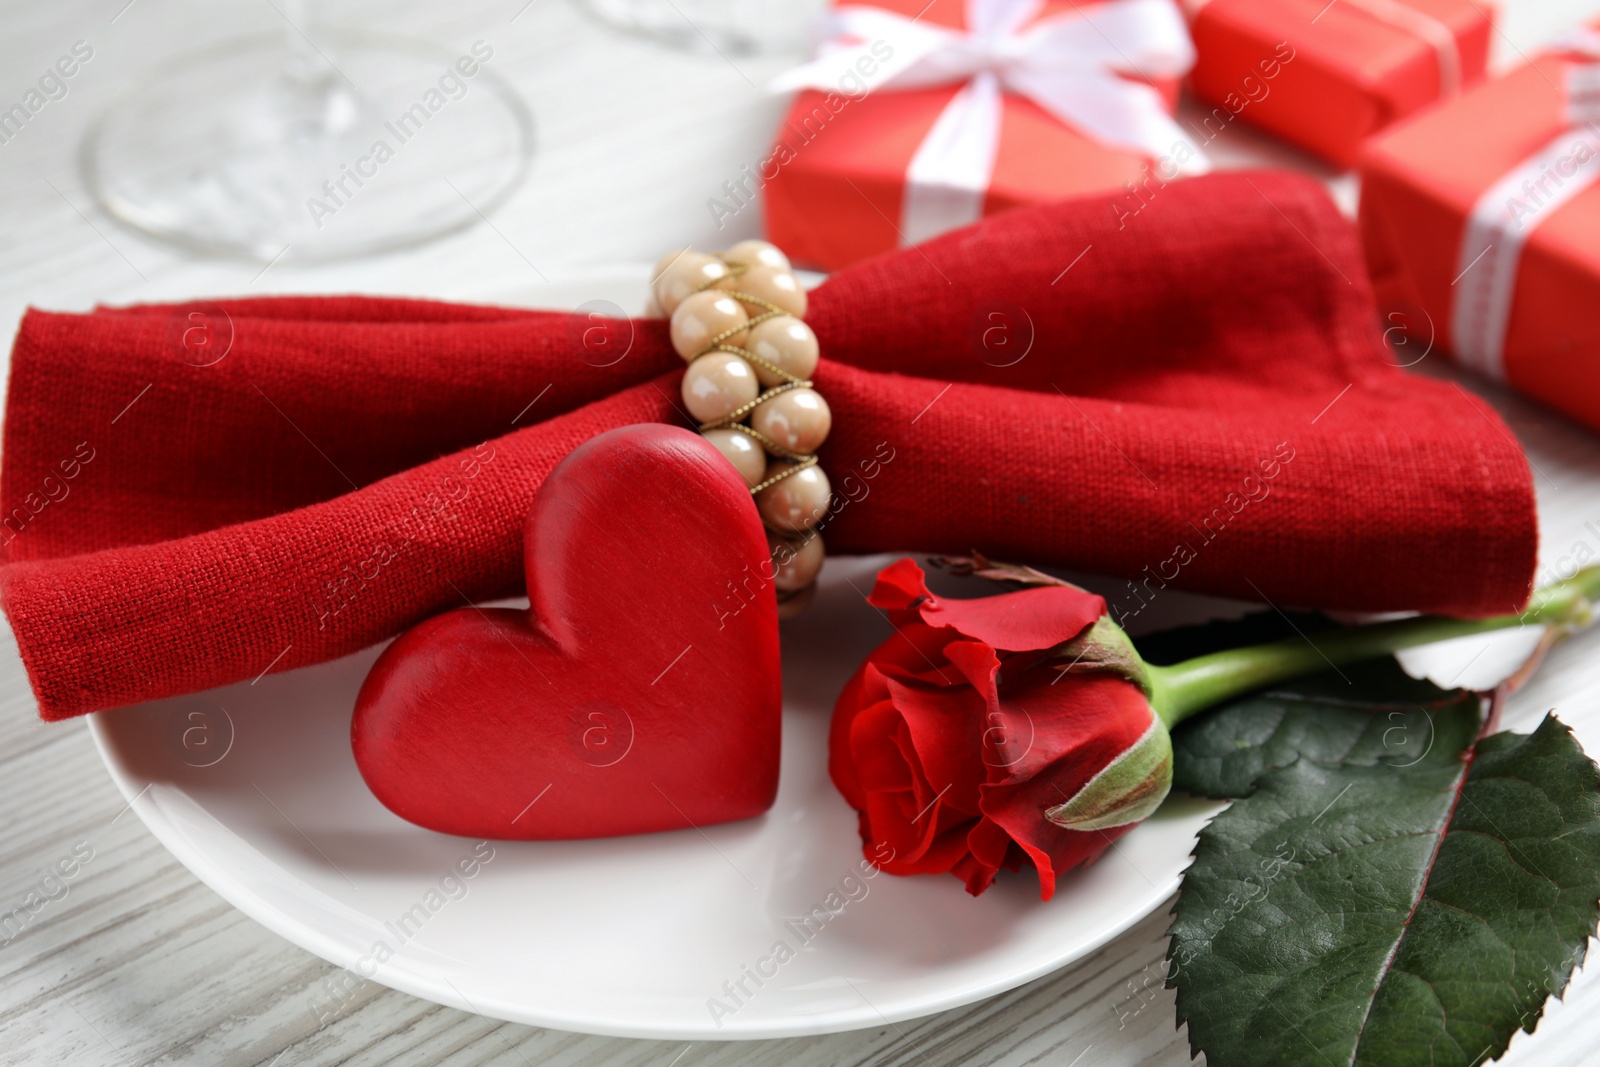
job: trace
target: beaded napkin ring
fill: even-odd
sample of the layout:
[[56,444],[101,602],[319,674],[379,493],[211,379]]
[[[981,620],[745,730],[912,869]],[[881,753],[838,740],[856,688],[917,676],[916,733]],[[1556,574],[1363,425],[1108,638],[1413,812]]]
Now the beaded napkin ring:
[[772,581],[778,593],[780,618],[795,615],[809,600],[825,555],[822,539],[814,528],[828,510],[832,489],[814,454],[831,429],[831,410],[808,379],[818,363],[819,345],[815,334],[803,320],[808,299],[785,254],[769,243],[750,239],[716,255],[687,250],[667,257],[657,264],[652,291],[661,312],[669,316],[672,347],[690,364],[682,383],[682,401],[703,435],[717,447],[747,482],[767,530],[774,563]]

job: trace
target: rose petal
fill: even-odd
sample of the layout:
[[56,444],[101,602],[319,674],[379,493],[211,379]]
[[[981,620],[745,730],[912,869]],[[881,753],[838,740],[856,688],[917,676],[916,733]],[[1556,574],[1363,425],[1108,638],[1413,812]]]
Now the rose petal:
[[998,872],[998,868],[984,863],[970,853],[965,855],[949,871],[966,883],[966,890],[970,895],[978,896],[991,886]]
[[926,809],[939,795],[930,783],[917,751],[913,737],[901,709],[896,705],[897,722],[891,736],[894,750],[900,762],[909,771],[911,796],[903,801],[908,808],[905,812],[907,820]]
[[930,595],[922,569],[911,558],[903,558],[880,570],[868,602],[875,606],[890,612],[907,612],[921,600]]
[[949,663],[978,694],[986,707],[998,704],[998,677],[1000,661],[995,649],[984,642],[969,640],[954,640],[944,646],[944,654]]
[[1080,866],[1094,862],[1118,838],[1132,829],[1132,825],[1087,833],[1059,828],[1042,819],[1035,819],[1029,807],[1036,797],[1016,796],[1009,805],[992,804],[989,797],[985,796],[986,813],[1011,835],[1038,872],[1042,900],[1051,900],[1059,877]]
[[[926,847],[915,855],[903,854],[896,849],[886,856],[876,855],[871,845],[864,846],[864,854],[880,869],[894,875],[928,874],[948,872],[967,855],[966,838],[974,819],[954,819],[939,827],[929,840]],[[864,832],[864,842],[869,836]]]
[[870,658],[848,680],[836,702],[830,722],[828,745],[828,769],[830,777],[851,808],[860,811],[864,804],[864,795],[860,785],[850,740],[855,720],[868,708],[879,701],[865,695],[869,675],[875,675],[881,686],[881,677]]
[[1035,752],[1036,732],[1032,715],[1024,707],[1009,700],[998,700],[986,715],[981,749],[987,783],[1000,783],[1016,777],[1018,767],[1024,765]]
[[874,791],[868,793],[864,812],[872,841],[887,844],[897,856],[914,859],[927,849],[922,839],[928,827],[919,827],[911,823],[905,810],[914,798],[908,791]]
[[968,847],[979,862],[992,867],[998,868],[1004,864],[1010,849],[1014,843],[1006,831],[991,819],[983,816],[969,832],[967,841]]
[[911,790],[914,786],[912,768],[908,765],[895,741],[902,723],[901,715],[891,702],[885,700],[868,707],[855,719],[850,738],[850,755],[856,781],[862,790]]
[[944,872],[966,852],[966,837],[974,818],[939,807],[937,803],[917,811],[914,797],[908,793],[879,792],[870,794],[862,821],[864,843],[886,847],[887,855],[873,857],[880,867],[893,873]]
[[1034,730],[1026,712],[1001,700],[998,689],[1000,663],[993,649],[979,641],[952,641],[946,648],[946,654],[984,701],[983,724],[979,750],[986,781],[1006,780],[1010,768],[1027,756],[1032,747]]
[[1104,674],[1065,675],[1050,670],[1034,670],[1019,678],[1006,678],[1000,707],[991,724],[1011,735],[1006,761],[993,761],[988,779],[992,784],[1036,778],[1071,754],[1072,773],[1055,767],[1055,784],[1069,796],[1144,734],[1154,714],[1142,689],[1119,676]]
[[952,628],[963,635],[1004,651],[1029,651],[1046,649],[1073,639],[1107,612],[1103,598],[1079,589],[1061,586],[1044,586],[992,596],[967,599],[936,598],[928,591],[923,570],[911,559],[902,559],[881,571],[870,602],[890,612],[917,616],[929,626]]
[[986,597],[962,600],[931,598],[918,606],[917,610],[923,621],[932,626],[948,626],[969,637],[1006,651],[1027,651],[1048,649],[1073,639],[1106,613],[1106,605],[1101,597],[1071,588],[1046,586]]
[[[1090,832],[1070,831],[1048,822],[1044,812],[1070,798],[1093,776],[1140,738],[1154,716],[1139,688],[1115,676],[1068,676],[1056,686],[1031,686],[1022,704],[1030,708],[1035,731],[1032,750],[1002,781],[986,784],[980,791],[980,809],[1018,844],[1039,872],[1042,898],[1051,898],[1058,875],[1096,859],[1116,838],[1131,829],[1131,825]],[[1012,703],[1009,692],[1004,703]]]
[[964,685],[966,680],[957,672],[950,670],[944,654],[945,645],[960,636],[947,628],[930,627],[914,617],[897,627],[895,635],[888,639],[869,655],[868,662],[874,663],[885,676],[947,686]]
[[1013,767],[1029,754],[1034,740],[1032,724],[1026,713],[1002,700],[998,691],[1000,663],[993,649],[983,643],[974,641],[952,641],[945,649],[952,663],[970,682],[972,687],[983,699],[982,729],[979,739],[979,754],[982,765],[981,772],[985,780],[991,782],[1005,780]]
[[947,803],[970,815],[978,814],[978,788],[986,778],[981,752],[982,734],[987,706],[982,696],[971,687],[948,688],[913,686],[889,680],[888,685],[891,699],[907,728],[916,760],[932,789]]
[[1014,842],[1004,828],[985,816],[978,820],[967,833],[967,847],[971,855],[954,867],[951,872],[965,881],[967,891],[974,896],[979,895],[990,886],[1001,868],[1018,871],[1028,855]]
[[[1140,738],[1154,717],[1141,689],[1116,676],[1070,675],[1053,685],[1046,680],[1058,677],[1052,672],[1039,672],[1039,678],[1026,678],[1018,686],[1007,685],[1001,699],[1000,718],[1015,735],[1029,730],[1026,749],[1009,767],[990,768],[990,781],[980,789],[979,810],[1017,845],[1039,873],[1042,897],[1051,898],[1058,876],[1097,857],[1130,826],[1086,833],[1064,829],[1047,821],[1044,812],[1074,795],[1086,782]],[[969,837],[969,845],[984,849],[983,861],[994,864],[993,840],[987,828]]]
[[859,810],[865,802],[850,752],[850,739],[854,721],[864,708],[887,698],[886,676],[935,684],[956,685],[964,682],[958,672],[946,667],[942,649],[951,636],[949,631],[936,629],[913,620],[876,648],[845,685],[836,703],[830,725],[829,748],[829,772],[836,786],[851,806]]

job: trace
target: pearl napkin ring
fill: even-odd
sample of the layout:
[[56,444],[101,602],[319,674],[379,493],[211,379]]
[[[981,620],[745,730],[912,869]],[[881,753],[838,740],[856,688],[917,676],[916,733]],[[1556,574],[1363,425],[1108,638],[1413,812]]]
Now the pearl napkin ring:
[[672,347],[690,364],[682,383],[683,404],[702,432],[746,480],[767,530],[774,563],[771,579],[779,596],[780,618],[795,615],[809,599],[824,558],[823,541],[814,528],[828,510],[832,489],[814,454],[831,430],[831,410],[808,378],[818,364],[819,340],[804,320],[808,299],[785,254],[767,242],[749,239],[715,255],[685,249],[657,263],[652,289],[661,312],[669,316]]

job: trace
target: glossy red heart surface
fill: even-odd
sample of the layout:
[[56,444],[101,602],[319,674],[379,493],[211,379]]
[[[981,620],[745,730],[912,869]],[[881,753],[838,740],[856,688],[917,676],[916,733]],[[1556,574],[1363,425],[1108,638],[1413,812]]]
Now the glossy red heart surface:
[[466,607],[433,617],[399,636],[376,661],[358,694],[351,739],[360,773],[379,800],[402,818],[435,831],[495,839],[574,839],[680,829],[748,818],[767,810],[775,797],[779,765],[781,700],[779,637],[766,536],[744,481],[710,443],[688,430],[653,424],[614,429],[579,446],[552,471],[537,493],[526,524],[524,547],[529,610]]

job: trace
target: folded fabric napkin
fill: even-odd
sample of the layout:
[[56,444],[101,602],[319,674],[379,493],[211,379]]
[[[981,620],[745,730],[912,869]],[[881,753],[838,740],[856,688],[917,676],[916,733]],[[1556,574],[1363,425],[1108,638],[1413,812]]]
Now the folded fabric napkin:
[[[888,550],[969,551],[1124,576],[1131,581],[1112,609],[1128,617],[1166,586],[1325,608],[1490,614],[1519,609],[1530,590],[1536,538],[1530,474],[1515,441],[1489,407],[1452,384],[1406,375],[1388,358],[1351,228],[1311,181],[1268,173],[1200,178],[1163,189],[1133,218],[1097,198],[1014,212],[837,273],[813,293],[810,315],[827,357],[814,378],[834,411],[834,431],[820,455],[839,501],[823,532],[832,553]],[[520,591],[523,517],[543,477],[576,444],[619,424],[687,421],[676,404],[681,367],[658,320],[638,320],[627,355],[602,368],[579,341],[590,320],[575,315],[356,297],[222,300],[232,339],[223,358],[200,367],[180,340],[192,307],[149,306],[71,315],[29,310],[15,341],[4,431],[0,598],[46,720],[187,692],[331,659],[376,643],[438,611]]]

